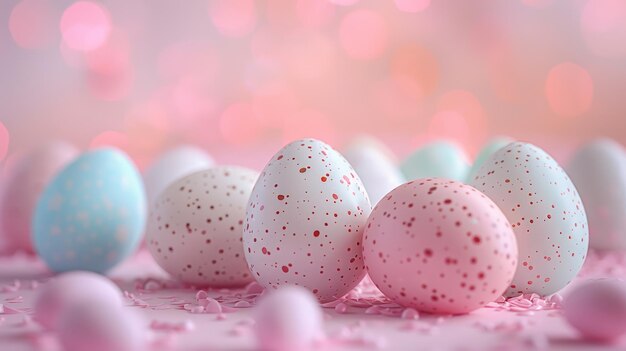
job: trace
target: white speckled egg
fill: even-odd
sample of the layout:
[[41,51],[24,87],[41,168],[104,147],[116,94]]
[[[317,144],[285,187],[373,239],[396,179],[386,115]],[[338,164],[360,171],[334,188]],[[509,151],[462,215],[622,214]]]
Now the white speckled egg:
[[192,173],[210,168],[215,163],[212,157],[202,150],[192,146],[186,145],[182,145],[167,151],[154,161],[154,162],[144,173],[144,180],[149,207],[151,206],[158,195],[170,185],[174,181]]
[[569,163],[568,173],[579,192],[586,210],[589,223],[590,247],[603,250],[626,250],[626,152],[621,145],[609,139],[599,139],[585,145],[578,150]]
[[496,299],[507,289],[516,271],[518,254],[515,236],[510,225],[501,210],[486,196],[472,187],[459,182],[442,179],[419,179],[402,185],[392,191],[379,202],[368,219],[363,241],[365,263],[371,279],[384,294],[395,302],[427,312],[459,314],[473,311]]
[[41,146],[19,157],[16,162],[7,173],[7,177],[4,181],[3,190],[0,194],[0,234],[5,238],[8,251],[21,250],[30,253],[34,253],[31,237],[31,221],[37,200],[44,188],[57,173],[68,163],[78,155],[79,151],[72,145],[62,142],[53,142]]
[[33,243],[37,253],[54,272],[61,272],[75,270],[83,270],[104,273],[130,255],[135,249],[140,241],[144,227],[146,210],[144,189],[137,169],[126,155],[117,149],[105,148],[84,153],[59,172],[44,190],[36,205],[33,221]]
[[370,203],[362,183],[348,162],[337,152],[323,142],[313,139],[304,139],[290,143],[278,152],[264,168],[252,192],[247,209],[243,236],[246,259],[252,272],[259,283],[266,287],[276,288],[283,285],[298,285],[308,288],[322,301],[330,301],[341,297],[361,281],[365,273],[361,252],[361,243],[364,226],[371,209]]
[[514,142],[494,153],[490,159],[486,161],[470,184],[491,198],[507,217],[516,234],[519,251],[519,262],[517,272],[506,294],[510,296],[526,293],[537,293],[541,295],[547,295],[557,292],[568,284],[577,274],[581,268],[587,254],[588,244],[588,231],[586,215],[578,192],[567,175],[554,159],[536,146],[521,142]]
[[380,199],[390,191],[404,182],[404,177],[394,162],[388,155],[389,151],[385,149],[369,139],[365,139],[361,138],[354,141],[345,148],[343,154],[362,180],[372,204],[376,204]]
[[425,145],[406,158],[400,166],[402,172],[407,180],[432,177],[443,178],[453,180],[464,180],[469,168],[467,154],[457,145],[447,141],[438,141]]
[[192,174],[175,181],[160,194],[152,207],[148,224],[147,237],[148,247],[158,264],[178,280],[191,284],[218,287],[229,287],[245,285],[253,280],[244,257],[242,239],[242,230],[246,207],[253,187],[258,176],[258,172],[246,168],[229,166],[220,166]]

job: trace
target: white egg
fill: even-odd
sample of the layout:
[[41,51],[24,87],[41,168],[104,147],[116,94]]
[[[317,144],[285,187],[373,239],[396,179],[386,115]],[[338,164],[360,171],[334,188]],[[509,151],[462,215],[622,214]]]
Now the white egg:
[[178,280],[192,284],[219,287],[243,286],[253,280],[244,257],[242,239],[242,227],[245,216],[246,206],[255,182],[258,177],[258,172],[246,168],[229,166],[220,166],[192,174],[175,181],[160,194],[153,205],[148,223],[147,238],[148,247],[158,264]]
[[578,192],[567,175],[554,159],[536,146],[521,142],[514,142],[494,153],[482,166],[470,184],[492,199],[505,215],[513,228],[518,242],[519,256],[518,267],[511,285],[505,294],[511,296],[523,293],[553,294],[569,284],[581,268],[586,258],[588,246],[588,231],[586,215]]
[[215,163],[212,157],[202,150],[193,146],[183,145],[172,149],[161,155],[144,173],[144,181],[149,205],[151,205],[158,195],[168,186],[174,181],[192,173],[212,167]]
[[330,301],[341,297],[358,284],[365,274],[361,245],[364,226],[371,209],[367,195],[359,177],[349,164],[339,153],[323,142],[311,138],[292,142],[279,151],[264,168],[253,190],[247,210],[243,236],[245,253],[250,269],[259,283],[266,287],[276,288],[283,285],[300,285],[310,289],[321,301]]
[[389,154],[389,150],[386,150],[383,145],[370,140],[361,138],[354,141],[345,148],[343,154],[359,176],[363,183],[366,189],[372,205],[374,205],[389,192],[401,184],[405,181],[404,177]]
[[568,173],[579,192],[586,210],[589,223],[590,241],[590,246],[597,249],[608,250],[626,250],[626,152],[621,145],[609,139],[599,139],[585,145],[576,152],[569,164]]

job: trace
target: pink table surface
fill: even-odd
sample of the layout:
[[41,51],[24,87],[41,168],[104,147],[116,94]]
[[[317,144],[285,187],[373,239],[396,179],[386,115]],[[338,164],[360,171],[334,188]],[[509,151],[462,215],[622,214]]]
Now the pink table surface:
[[[331,341],[317,346],[316,350],[431,350],[435,351],[504,350],[626,350],[626,340],[621,340],[613,344],[596,344],[583,341],[565,321],[559,309],[513,312],[503,304],[496,303],[463,316],[437,316],[421,315],[418,321],[411,321],[398,317],[403,308],[382,304],[391,315],[374,315],[365,313],[366,307],[354,307],[360,304],[371,304],[371,300],[382,299],[366,281],[344,302],[348,307],[347,313],[337,313],[333,307],[325,308],[325,333]],[[150,350],[255,350],[255,338],[250,324],[254,308],[238,308],[221,315],[207,313],[195,314],[181,308],[184,303],[194,304],[197,289],[183,287],[164,289],[163,284],[174,284],[146,252],[140,252],[110,273],[110,277],[127,293],[127,308],[132,309],[141,315],[148,331]],[[42,332],[38,325],[30,320],[33,298],[37,290],[50,277],[42,263],[35,259],[22,256],[0,257],[0,303],[19,312],[12,314],[0,313],[0,351],[60,350],[52,334]],[[626,277],[626,254],[590,254],[583,271],[575,284],[589,278],[600,277]],[[185,323],[194,327],[185,332],[165,332],[148,327],[154,322]],[[230,305],[242,291],[223,290],[209,292],[210,296],[226,302],[222,305]],[[364,298],[354,300],[354,296]]]

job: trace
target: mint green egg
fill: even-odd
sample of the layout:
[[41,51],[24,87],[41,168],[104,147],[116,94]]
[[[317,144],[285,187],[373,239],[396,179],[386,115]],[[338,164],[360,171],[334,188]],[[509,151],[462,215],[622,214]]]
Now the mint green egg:
[[406,158],[400,167],[402,172],[408,181],[421,178],[432,178],[434,177],[460,181],[464,180],[468,170],[467,156],[461,148],[455,144],[447,141],[437,141],[426,145],[418,149]]
[[468,173],[466,178],[466,182],[470,182],[475,177],[477,172],[486,160],[494,153],[514,141],[514,139],[506,137],[498,137],[492,139],[486,144],[483,147],[475,159]]

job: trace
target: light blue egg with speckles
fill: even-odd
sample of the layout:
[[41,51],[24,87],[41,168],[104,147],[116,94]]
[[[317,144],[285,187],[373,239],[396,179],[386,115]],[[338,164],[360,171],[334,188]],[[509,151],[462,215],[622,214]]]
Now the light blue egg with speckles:
[[135,250],[141,239],[144,229],[146,213],[146,199],[140,174],[127,155],[116,149],[105,148],[84,153],[60,172],[45,189],[37,203],[33,219],[33,241],[36,251],[50,269],[56,272],[83,270],[104,273],[125,259]]
[[485,161],[489,159],[492,154],[514,141],[513,139],[506,137],[497,137],[489,141],[481,150],[476,157],[467,175],[466,180],[468,182],[472,181],[476,176],[476,174]]
[[444,178],[452,180],[464,181],[469,167],[466,154],[456,144],[445,141],[437,141],[426,145],[418,149],[404,160],[400,167],[402,172],[408,181],[421,178]]

